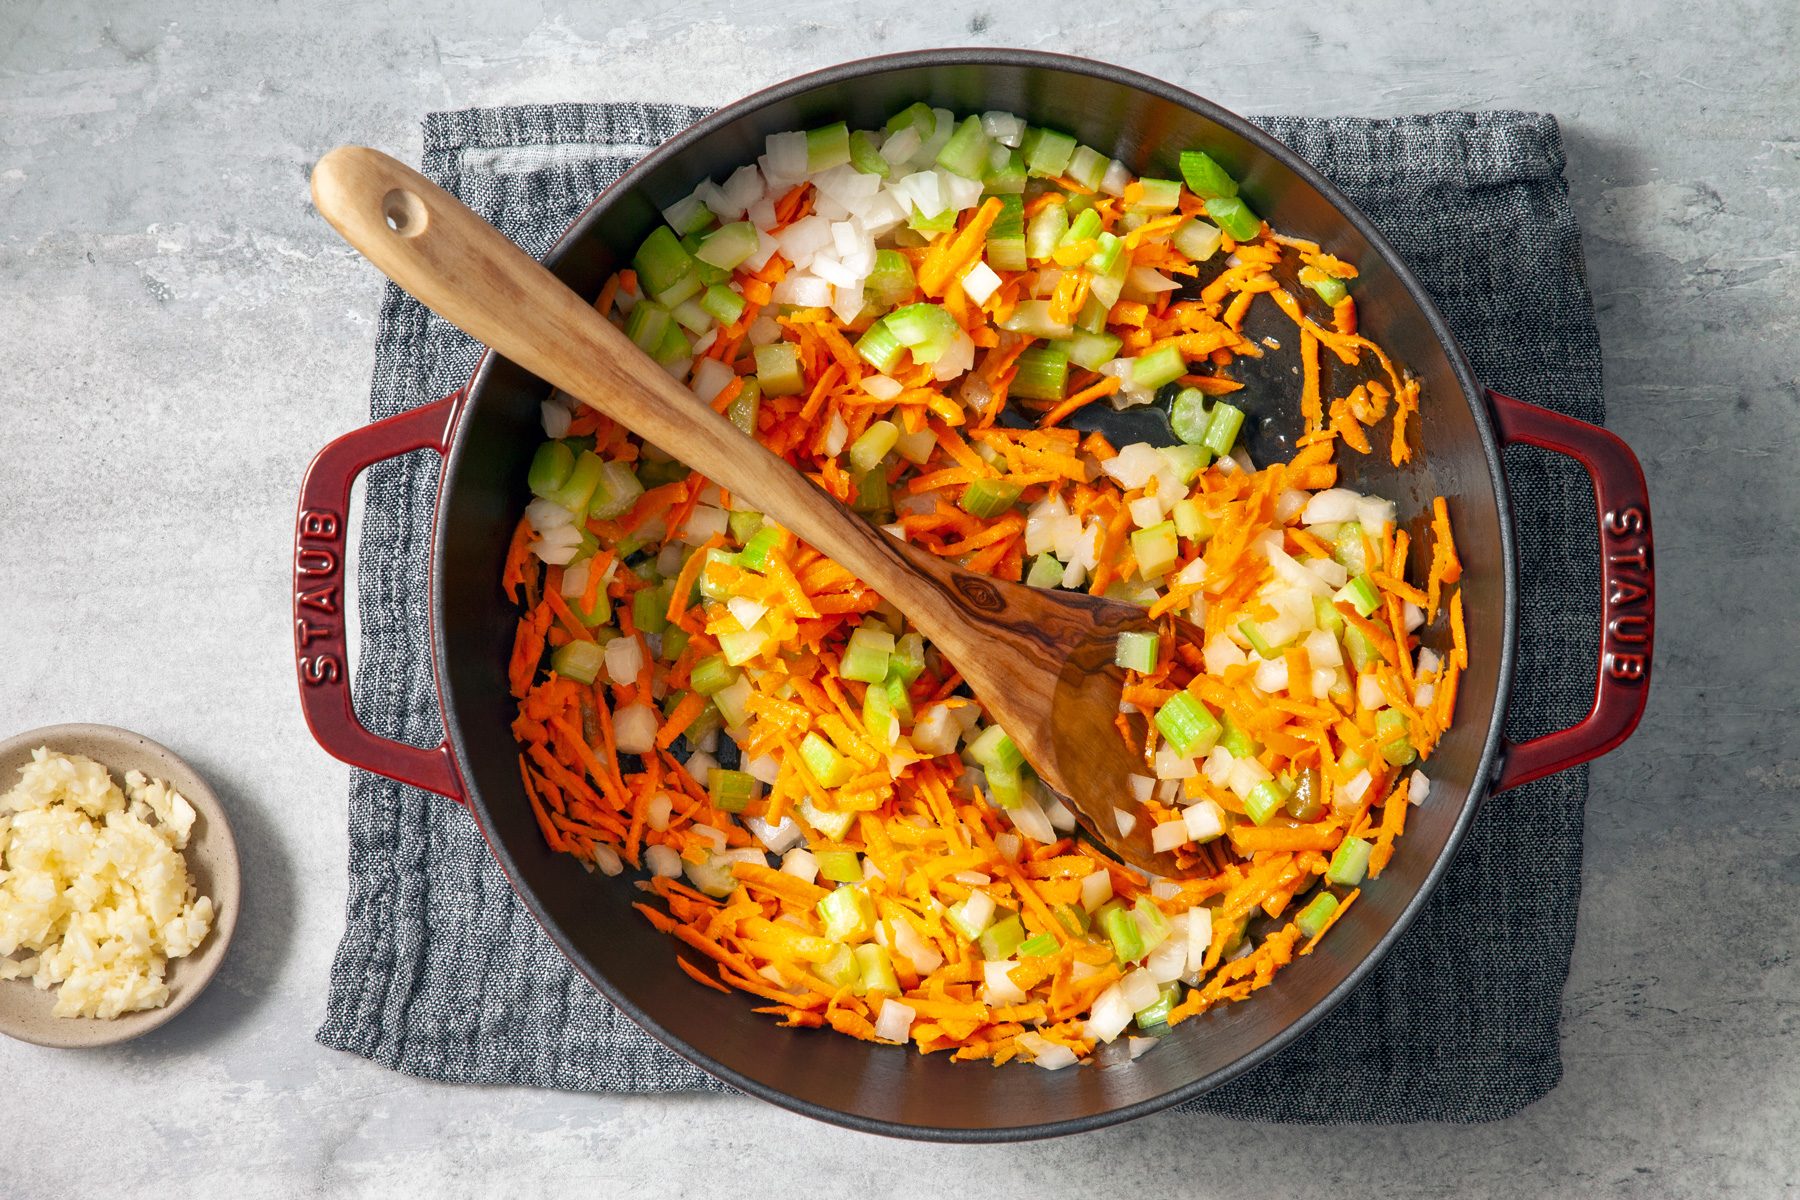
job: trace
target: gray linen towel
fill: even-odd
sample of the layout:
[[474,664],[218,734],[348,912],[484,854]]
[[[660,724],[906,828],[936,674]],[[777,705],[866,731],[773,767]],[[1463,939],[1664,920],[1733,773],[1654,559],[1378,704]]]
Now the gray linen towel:
[[[1578,903],[1585,769],[1493,797],[1481,811],[1451,872],[1407,935],[1353,995],[1308,1035],[1261,1067],[1187,1106],[1192,1110],[1283,1122],[1483,1121],[1508,1116],[1549,1091],[1560,1077],[1558,1025]],[[661,1047],[610,1006],[566,964],[510,890],[466,814],[454,804],[361,772],[352,773],[348,914],[318,1041],[424,1078],[614,1092],[730,1089]],[[1262,124],[1333,178],[1390,238],[1436,297],[1485,383],[1592,423],[1602,419],[1599,347],[1554,117],[1516,112],[1453,112],[1391,120],[1268,118]],[[543,105],[430,114],[422,168],[532,253],[541,255],[581,208],[643,153],[707,111],[678,105]],[[1588,700],[1582,675],[1551,668],[1565,661],[1590,661],[1597,644],[1595,527],[1586,479],[1560,458],[1515,447],[1506,458],[1520,531],[1523,633],[1508,733],[1523,738],[1571,723]],[[356,707],[373,730],[419,744],[435,744],[441,732],[427,667],[426,558],[438,460],[421,452],[369,472],[359,583],[364,632]],[[479,356],[475,345],[390,286],[382,306],[370,415],[379,420],[457,389]]]

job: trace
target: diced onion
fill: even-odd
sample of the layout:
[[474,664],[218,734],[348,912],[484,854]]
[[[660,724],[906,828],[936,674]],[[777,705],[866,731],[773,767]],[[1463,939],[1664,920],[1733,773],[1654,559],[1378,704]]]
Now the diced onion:
[[655,748],[655,739],[658,727],[658,720],[655,711],[649,704],[637,703],[618,710],[614,715],[615,743],[619,752],[638,755],[647,754]]
[[880,1040],[895,1043],[906,1042],[917,1013],[914,1009],[891,997],[883,1000],[881,1010],[874,1025],[875,1037]]

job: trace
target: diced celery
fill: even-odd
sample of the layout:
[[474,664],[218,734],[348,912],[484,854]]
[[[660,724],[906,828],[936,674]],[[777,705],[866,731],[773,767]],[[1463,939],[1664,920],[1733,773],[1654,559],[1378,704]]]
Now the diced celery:
[[891,508],[891,493],[886,469],[878,466],[856,476],[854,497],[851,505],[854,511],[866,514],[882,513]]
[[1358,672],[1366,671],[1377,663],[1385,661],[1384,657],[1371,639],[1359,628],[1347,623],[1342,633],[1344,645],[1353,665]]
[[542,444],[534,454],[528,473],[528,486],[535,496],[546,497],[553,494],[567,482],[574,468],[575,455],[567,445],[559,441],[549,441]]
[[1097,371],[1116,356],[1122,345],[1121,338],[1103,333],[1091,333],[1078,329],[1060,343],[1070,363],[1090,371]]
[[906,349],[893,334],[885,320],[876,320],[855,343],[855,348],[859,356],[877,371],[885,374],[895,368]]
[[1024,398],[1046,400],[1061,400],[1066,393],[1069,359],[1065,351],[1055,346],[1033,346],[1019,354],[1015,362],[1016,370],[1009,394]]
[[700,307],[721,324],[733,324],[740,318],[746,306],[745,300],[739,293],[723,283],[717,283],[708,287],[699,300]]
[[1128,208],[1132,211],[1153,214],[1163,214],[1172,212],[1178,207],[1181,185],[1178,181],[1151,178],[1137,180],[1142,190],[1141,198]]
[[851,161],[850,138],[846,123],[841,121],[806,132],[808,174],[815,174]]
[[1131,536],[1131,545],[1140,576],[1147,581],[1160,577],[1173,567],[1179,556],[1179,543],[1176,529],[1172,521],[1165,520],[1147,528],[1134,531]]
[[1020,943],[1016,948],[1018,956],[1022,958],[1033,957],[1045,957],[1056,953],[1059,948],[1059,941],[1053,933],[1045,932],[1034,935]]
[[588,505],[605,471],[606,462],[591,452],[584,452],[575,458],[572,470],[561,486],[555,489],[544,498],[574,513],[580,514],[588,511]]
[[849,447],[849,458],[854,469],[859,472],[866,472],[875,468],[895,446],[899,438],[899,428],[892,421],[879,420],[872,423]]
[[890,661],[890,668],[908,685],[923,672],[925,666],[923,637],[917,632],[908,632],[897,639]]
[[860,968],[853,949],[847,945],[840,944],[835,946],[829,958],[813,967],[813,971],[819,979],[835,989],[854,985],[860,979]]
[[1062,587],[1062,576],[1064,576],[1064,565],[1058,563],[1056,554],[1040,554],[1031,561],[1031,569],[1024,572],[1024,583],[1031,588],[1049,588]]
[[870,942],[853,948],[859,971],[858,994],[882,993],[897,997],[902,993],[887,949],[878,944]]
[[1119,634],[1115,651],[1115,665],[1144,674],[1155,669],[1159,651],[1159,634],[1136,631],[1126,631]]
[[1102,930],[1113,948],[1115,956],[1120,963],[1132,963],[1143,957],[1146,951],[1141,931],[1132,910],[1121,906],[1105,909],[1100,923]]
[[604,650],[597,642],[578,640],[566,643],[553,652],[551,660],[552,668],[558,675],[582,684],[593,684],[604,661]]
[[1247,242],[1256,238],[1261,232],[1262,220],[1238,197],[1206,199],[1204,207],[1207,214],[1215,224],[1236,241]]
[[1380,598],[1372,582],[1366,575],[1358,574],[1352,578],[1332,596],[1332,601],[1350,604],[1360,616],[1370,617],[1380,605]]
[[1405,714],[1395,709],[1383,709],[1376,719],[1376,734],[1384,760],[1393,766],[1404,766],[1414,761],[1417,755],[1410,741],[1410,728]]
[[1294,922],[1302,937],[1309,939],[1318,936],[1340,905],[1338,898],[1328,891],[1320,891],[1294,918]]
[[1068,228],[1058,240],[1058,248],[1066,247],[1094,240],[1101,229],[1102,224],[1100,214],[1092,208],[1087,208],[1072,217]]
[[1131,361],[1132,384],[1139,389],[1153,390],[1173,381],[1186,373],[1186,363],[1178,346],[1170,343],[1141,355]]
[[1202,444],[1217,456],[1226,456],[1231,450],[1246,417],[1243,410],[1220,400],[1214,406]]
[[1196,388],[1187,387],[1178,392],[1171,405],[1171,425],[1176,435],[1182,442],[1195,446],[1203,445],[1211,416],[1211,403],[1206,395]]
[[1302,267],[1298,274],[1298,281],[1313,290],[1325,303],[1334,306],[1347,297],[1348,291],[1345,281],[1312,266]]
[[1163,455],[1175,472],[1180,484],[1189,485],[1212,459],[1211,453],[1203,447],[1183,444],[1161,448]]
[[945,920],[966,938],[972,941],[978,938],[993,918],[993,902],[985,893],[971,892],[968,897],[950,906],[945,913]]
[[885,127],[885,132],[890,136],[908,127],[917,129],[922,139],[930,137],[935,129],[936,118],[931,106],[919,100],[890,118]]
[[1362,838],[1346,837],[1339,845],[1333,854],[1324,876],[1329,882],[1342,886],[1358,886],[1365,876],[1373,847],[1372,843]]
[[988,194],[1018,196],[1024,192],[1028,179],[1024,157],[1018,149],[1010,149],[1001,157],[990,154],[990,164],[984,178],[984,188]]
[[1152,1029],[1166,1024],[1179,996],[1179,989],[1172,985],[1160,989],[1157,1001],[1134,1014],[1136,1023],[1141,1029]]
[[1066,170],[1067,177],[1090,190],[1097,190],[1110,164],[1107,157],[1084,145],[1079,145],[1074,149]]
[[1255,825],[1262,826],[1285,807],[1288,798],[1286,792],[1273,780],[1266,780],[1256,786],[1243,801],[1245,811]]
[[1010,958],[1025,940],[1026,932],[1021,918],[1015,913],[989,925],[976,940],[984,959],[995,961]]
[[692,344],[677,322],[671,320],[656,348],[651,351],[651,357],[660,364],[666,366],[692,355]]
[[1012,508],[1021,494],[1021,486],[994,479],[978,479],[967,485],[959,501],[959,507],[972,515],[986,519],[996,517]]
[[820,786],[826,788],[838,787],[850,778],[854,770],[852,763],[816,732],[808,732],[802,741],[800,748],[800,756],[806,768]]
[[860,884],[864,878],[864,872],[858,855],[852,850],[820,850],[815,852],[820,877],[836,883]]
[[1190,692],[1181,689],[1165,700],[1156,713],[1155,723],[1159,732],[1178,755],[1188,757],[1209,752],[1223,735],[1223,726],[1206,705]]
[[1049,301],[1040,299],[1021,300],[1015,307],[1011,316],[1001,323],[1001,327],[1010,332],[1022,333],[1037,337],[1056,339],[1069,337],[1074,331],[1073,325],[1051,315]]
[[1093,272],[1104,275],[1115,269],[1123,252],[1124,240],[1109,232],[1101,232],[1094,238],[1097,248],[1086,261],[1086,267]]
[[1228,712],[1221,714],[1223,732],[1218,742],[1230,754],[1235,758],[1254,758],[1262,752],[1264,746],[1252,737],[1232,720]]
[[765,525],[764,514],[751,510],[733,509],[728,514],[728,530],[731,538],[741,544],[746,543]]
[[611,600],[604,586],[596,590],[594,605],[590,608],[585,605],[582,597],[569,597],[570,608],[587,627],[592,628],[607,624],[611,620],[612,614]]
[[723,633],[718,636],[721,652],[729,664],[736,666],[740,666],[758,656],[762,651],[767,639],[763,633],[751,631],[732,631]]
[[1208,260],[1216,253],[1222,242],[1221,229],[1196,217],[1188,219],[1176,228],[1172,238],[1172,243],[1177,251],[1196,262]]
[[758,789],[758,780],[744,771],[714,767],[708,772],[708,786],[710,798],[714,807],[723,812],[742,812],[756,796]]
[[742,386],[738,394],[731,402],[726,413],[731,422],[748,436],[756,436],[761,394],[761,385],[755,377],[742,377]]
[[841,941],[866,937],[872,931],[875,921],[874,907],[868,892],[860,884],[839,886],[822,898],[815,907],[823,926],[823,935],[830,940]]
[[609,520],[622,515],[631,509],[645,490],[642,484],[627,463],[609,460],[604,465],[591,496],[588,507],[589,516],[603,520]]
[[1281,645],[1272,644],[1264,635],[1260,627],[1252,620],[1246,619],[1238,622],[1238,629],[1250,643],[1255,653],[1265,660],[1272,660],[1282,656]]
[[860,172],[875,175],[884,179],[889,177],[891,168],[876,146],[873,135],[864,129],[850,133],[848,146],[851,165]]
[[760,572],[766,568],[769,554],[781,544],[783,533],[777,526],[765,524],[753,534],[736,557],[737,564],[744,568]]
[[1171,509],[1171,516],[1181,537],[1193,540],[1204,540],[1211,537],[1216,527],[1216,522],[1206,514],[1200,501],[1188,498],[1176,502]]
[[1025,238],[1027,258],[1032,261],[1042,261],[1051,258],[1061,239],[1069,228],[1069,218],[1065,205],[1052,203],[1047,205],[1031,218],[1026,230]]
[[643,300],[633,307],[626,319],[624,330],[627,337],[640,349],[652,354],[660,345],[673,320],[667,308],[650,300]]
[[1188,189],[1203,200],[1236,196],[1238,192],[1238,182],[1206,152],[1199,150],[1186,150],[1181,153],[1179,161],[1180,170]]
[[996,270],[1017,271],[1026,269],[1025,232],[1022,195],[1003,194],[999,196],[1002,208],[988,232],[985,253],[988,264]]
[[992,141],[984,130],[980,116],[973,115],[963,119],[936,156],[936,164],[954,174],[970,179],[981,179],[986,173]]
[[896,249],[878,250],[872,270],[864,283],[865,300],[879,308],[891,306],[912,295],[916,285],[910,261]]
[[1064,903],[1056,906],[1052,911],[1058,922],[1072,936],[1083,936],[1091,929],[1092,919],[1088,911],[1079,904]]
[[1145,951],[1153,950],[1169,938],[1171,929],[1168,919],[1151,896],[1143,895],[1136,900],[1132,908],[1132,912],[1138,923]]
[[715,326],[715,320],[702,304],[700,298],[691,298],[676,305],[670,313],[677,323],[690,332],[700,336]]
[[798,394],[804,390],[805,382],[798,356],[798,348],[792,343],[783,341],[754,347],[756,374],[762,393],[773,396]]
[[1315,622],[1320,629],[1336,637],[1344,631],[1345,620],[1328,598],[1315,595],[1313,601]]
[[1364,574],[1370,568],[1365,555],[1363,529],[1360,523],[1352,521],[1340,525],[1335,540],[1333,558],[1352,575]]
[[728,271],[733,270],[756,252],[759,242],[757,227],[747,221],[738,221],[721,227],[706,236],[695,256],[698,260]]
[[689,680],[694,691],[709,697],[736,682],[741,673],[738,668],[727,663],[722,655],[710,655],[695,662]]
[[1068,167],[1076,147],[1075,139],[1068,135],[1048,129],[1034,129],[1027,132],[1027,142],[1020,147],[1025,150],[1027,168],[1030,174],[1041,177],[1060,176]]
[[659,658],[665,662],[673,662],[679,659],[686,649],[690,635],[678,626],[671,625],[663,632]]
[[840,666],[840,673],[844,678],[867,683],[879,683],[886,679],[895,642],[893,635],[886,630],[866,623],[857,629],[848,640]]
[[641,632],[648,634],[661,634],[668,628],[667,611],[671,585],[665,584],[660,586],[640,588],[633,596],[632,617],[634,626]]
[[927,236],[955,230],[957,222],[957,212],[952,208],[947,207],[937,214],[925,214],[915,205],[911,210],[907,223],[909,228]]
[[682,278],[693,270],[694,260],[681,243],[674,231],[665,226],[659,226],[646,237],[632,260],[632,266],[637,275],[641,289],[647,295],[656,296],[676,286]]
[[935,362],[947,348],[959,330],[956,320],[943,307],[922,302],[907,305],[888,314],[883,322],[897,341],[911,351],[916,362]]

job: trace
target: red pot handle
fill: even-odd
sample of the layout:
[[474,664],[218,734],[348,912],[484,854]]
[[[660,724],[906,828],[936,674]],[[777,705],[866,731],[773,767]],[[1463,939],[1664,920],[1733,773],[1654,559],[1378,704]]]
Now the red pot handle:
[[1589,714],[1572,727],[1521,743],[1508,742],[1494,791],[1502,791],[1594,759],[1620,745],[1635,729],[1647,703],[1650,682],[1654,627],[1654,571],[1648,490],[1641,467],[1634,453],[1610,431],[1489,390],[1490,408],[1501,442],[1534,445],[1574,458],[1590,476],[1596,496],[1601,552],[1601,635],[1595,698]]
[[295,650],[302,706],[308,726],[319,744],[333,756],[374,773],[461,801],[463,788],[447,741],[427,750],[387,739],[370,732],[355,716],[349,684],[345,613],[354,596],[345,587],[347,517],[352,485],[363,470],[374,464],[420,448],[445,452],[465,395],[462,391],[356,430],[328,444],[311,462],[301,488],[294,547],[294,618]]

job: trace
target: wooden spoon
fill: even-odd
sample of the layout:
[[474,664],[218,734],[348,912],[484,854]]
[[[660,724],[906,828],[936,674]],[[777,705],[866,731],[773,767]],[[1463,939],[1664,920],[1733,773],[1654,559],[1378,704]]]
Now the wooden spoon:
[[[376,150],[346,145],[327,154],[311,173],[314,205],[353,248],[444,319],[524,368],[667,450],[852,572],[898,608],[956,668],[1048,786],[1068,797],[1089,833],[1127,862],[1163,876],[1184,876],[1171,854],[1152,851],[1149,822],[1133,799],[1126,776],[1146,770],[1115,727],[1124,675],[1113,663],[1119,632],[1150,627],[1143,609],[1075,593],[1031,588],[970,573],[881,532],[819,489],[676,381],[585,301],[454,197],[415,171]],[[1136,817],[1129,835],[1120,835],[1116,808]]]

